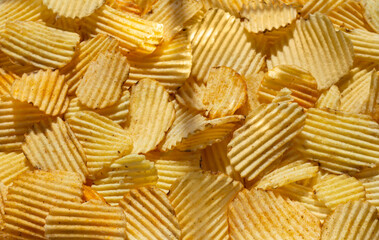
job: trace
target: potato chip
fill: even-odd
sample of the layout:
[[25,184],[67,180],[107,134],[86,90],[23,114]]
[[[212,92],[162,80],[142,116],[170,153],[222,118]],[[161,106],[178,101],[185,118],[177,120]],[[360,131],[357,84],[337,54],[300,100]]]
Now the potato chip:
[[168,197],[175,210],[182,232],[182,240],[197,239],[228,239],[228,233],[227,210],[228,204],[242,188],[242,184],[223,174],[214,175],[207,172],[193,172],[186,175],[175,182],[171,188]]
[[5,25],[5,31],[0,34],[1,51],[8,55],[12,59],[21,64],[28,64],[42,69],[55,68],[61,68],[70,62],[74,56],[76,50],[80,40],[80,38],[78,34],[71,32],[59,30],[48,26],[41,22],[21,21],[14,22],[7,22]]
[[261,82],[262,82],[265,75],[263,71],[259,72],[259,73],[246,76],[245,77],[245,82],[247,86],[247,100],[245,104],[246,105],[243,105],[241,109],[237,111],[237,113],[241,112],[242,114],[247,116],[248,115],[256,108],[260,105],[260,103],[258,99],[258,92]]
[[84,1],[68,0],[70,1],[64,0],[43,0],[43,4],[49,9],[50,9],[55,13],[61,16],[67,17],[70,18],[82,18],[88,16],[93,13],[96,9],[100,8],[105,2],[105,0],[90,0]]
[[364,167],[374,167],[379,161],[379,126],[370,116],[358,114],[351,114],[328,109],[321,110],[312,108],[308,110],[308,115],[303,130],[296,139],[297,143],[297,148],[307,157],[320,163],[321,168],[334,173],[351,172],[357,172]]
[[376,168],[367,168],[356,174],[353,176],[356,178],[362,183],[365,189],[366,195],[366,200],[369,202],[378,209],[379,209],[379,167],[374,167]]
[[123,12],[130,13],[140,16],[142,13],[142,12],[140,8],[136,3],[136,1],[130,0],[114,0],[112,4],[109,5],[112,6],[112,7]]
[[228,12],[237,17],[239,17],[240,12],[242,8],[243,4],[247,4],[250,1],[246,0],[201,0],[205,9],[207,10],[211,8],[218,8],[223,10],[226,12]]
[[193,50],[193,58],[192,75],[200,81],[204,81],[212,67],[223,66],[230,67],[243,76],[259,72],[263,68],[265,60],[265,56],[262,51],[264,48],[261,43],[247,32],[242,25],[240,20],[220,9],[210,9],[205,15],[204,19],[191,29],[190,37]]
[[24,141],[24,135],[33,124],[38,122],[46,118],[46,115],[35,107],[29,104],[20,102],[20,101],[12,99],[10,96],[0,95],[0,151],[21,151],[21,146]]
[[123,53],[129,53],[129,52],[137,54],[146,55],[155,51],[156,47],[161,41],[163,37],[163,25],[158,23],[142,19],[132,14],[124,13],[109,6],[105,5],[89,16],[82,20],[83,31],[92,36],[100,33],[109,35],[118,40]]
[[43,20],[48,26],[56,28],[62,30],[71,32],[80,33],[79,19],[70,18],[61,16],[58,14],[53,13],[53,11],[48,9],[49,10],[44,11],[44,18]]
[[341,101],[341,94],[338,87],[336,85],[332,85],[330,88],[330,89],[324,91],[320,96],[317,102],[316,103],[316,108],[322,109],[323,108],[327,108],[335,110],[339,110],[340,109]]
[[94,112],[86,111],[78,112],[72,117],[67,120],[75,136],[83,147],[84,152],[86,156],[88,171],[91,176],[95,176],[97,172],[101,171],[105,167],[110,165],[112,161],[128,154],[133,150],[133,142],[127,131],[121,128],[120,126],[109,119]]
[[128,61],[130,64],[130,73],[126,85],[130,86],[142,79],[149,78],[157,80],[168,90],[174,90],[182,85],[184,82],[190,75],[192,64],[192,50],[190,41],[189,41],[187,33],[182,31],[182,32],[178,34],[169,42],[158,47],[156,51],[151,55],[142,57],[134,56],[128,56]]
[[130,101],[130,124],[128,130],[132,137],[134,142],[133,153],[145,153],[149,151],[154,150],[163,139],[166,133],[173,123],[175,118],[175,113],[174,104],[170,101],[169,96],[164,87],[156,81],[149,79],[143,79],[132,87]]
[[96,239],[119,240],[123,240],[127,238],[126,227],[126,218],[121,208],[117,207],[108,206],[105,204],[99,204],[91,200],[90,202],[82,203],[78,202],[70,204],[69,206],[63,207],[58,206],[50,209],[48,216],[46,217],[45,232],[46,239],[58,240],[65,239],[86,239],[91,240]]
[[106,201],[99,193],[94,190],[89,186],[85,185],[83,185],[83,199],[87,202],[93,200],[99,201],[103,203],[106,203]]
[[375,0],[363,0],[361,1],[365,10],[364,15],[365,18],[368,24],[378,33],[379,33],[379,16],[378,12],[379,6],[378,2]]
[[354,49],[354,56],[357,60],[378,62],[379,60],[379,33],[374,33],[364,30],[359,29],[355,29],[351,31],[346,33],[346,35],[351,41],[353,45]]
[[55,119],[48,119],[34,125],[25,135],[25,141],[22,145],[22,150],[27,158],[35,168],[45,170],[61,170],[75,172],[79,174],[84,183],[88,174],[88,170],[86,164],[86,157],[82,147],[67,123],[66,123],[59,117]]
[[294,66],[278,65],[272,69],[266,74],[261,83],[258,93],[259,98],[260,102],[265,103],[271,103],[272,101],[277,95],[282,88],[287,88],[292,91],[291,96],[300,106],[306,108],[310,108],[314,106],[320,94],[317,88],[317,83],[313,76],[308,72],[298,67]]
[[201,22],[205,15],[205,13],[208,11],[204,8],[201,8],[195,15],[184,24],[184,30],[188,30],[187,29],[191,30],[197,23]]
[[245,189],[238,193],[233,201],[229,205],[228,217],[230,238],[235,240],[242,239],[292,239],[320,239],[321,231],[321,225],[318,219],[314,216],[304,207],[300,204],[284,198],[270,191],[266,192],[261,190],[255,190],[249,191]]
[[3,237],[3,239],[8,239],[4,237],[6,235],[3,231],[4,226],[4,222],[3,220],[5,213],[5,201],[7,200],[8,188],[3,182],[0,182],[0,237]]
[[67,110],[69,103],[69,98],[67,97],[68,85],[64,81],[64,76],[59,74],[59,70],[53,70],[49,69],[45,71],[43,70],[36,72],[29,75],[25,74],[20,78],[14,81],[11,90],[11,96],[16,99],[22,102],[30,103],[35,106],[40,110],[44,112],[49,115],[55,116],[63,114]]
[[288,5],[284,4],[278,0],[271,0],[267,1],[261,0],[255,0],[248,3],[242,7],[240,14],[243,19],[244,19],[243,24],[248,31],[255,33],[263,32],[281,28],[286,26],[292,23],[298,16],[296,8]]
[[12,239],[44,239],[45,229],[44,230],[45,219],[48,215],[50,209],[57,206],[63,206],[72,204],[73,202],[80,203],[82,195],[82,182],[78,174],[71,172],[56,171],[48,172],[37,170],[37,171],[25,173],[19,176],[17,180],[9,187],[9,191],[5,203],[5,214],[4,219],[5,223],[5,227],[4,231],[10,235]]
[[153,162],[146,160],[144,156],[142,155],[131,154],[115,160],[108,168],[103,170],[92,186],[93,189],[103,196],[106,201],[111,205],[117,205],[124,195],[132,189],[151,185],[155,185],[158,179],[157,172]]
[[13,83],[18,77],[18,76],[12,73],[7,71],[2,68],[0,68],[0,95],[8,95],[10,94],[10,90]]
[[124,196],[119,205],[124,209],[127,221],[127,231],[128,239],[132,240],[147,239],[165,240],[168,239],[181,239],[181,230],[172,205],[164,192],[155,187],[141,187],[143,188],[133,189]]
[[39,70],[35,67],[30,65],[26,65],[24,66],[17,63],[16,63],[7,56],[9,55],[7,55],[0,50],[0,65],[4,70],[15,74],[19,76],[21,76],[25,73],[30,73],[34,71]]
[[301,16],[306,17],[313,13],[319,12],[324,14],[329,12],[333,10],[341,5],[346,1],[344,0],[308,0],[303,7],[300,12]]
[[361,201],[352,201],[338,206],[332,214],[330,214],[323,225],[322,229],[321,240],[338,240],[342,239],[351,240],[360,240],[379,239],[379,225],[377,217],[378,213],[376,209],[367,202]]
[[7,152],[9,153],[0,152],[0,181],[5,184],[8,185],[12,183],[18,176],[19,175],[21,175],[30,170],[32,170],[32,167],[22,152]]
[[270,68],[280,65],[294,65],[310,72],[317,82],[319,90],[327,89],[337,82],[341,77],[348,73],[353,63],[353,45],[349,39],[344,33],[335,31],[331,22],[325,15],[318,13],[310,16],[308,20],[301,19],[296,21],[294,29],[288,32],[286,36],[280,39],[271,49],[271,60],[268,64]]
[[205,89],[205,85],[203,81],[198,81],[194,78],[190,76],[184,83],[177,91],[176,95],[175,96],[178,103],[184,106],[186,106],[194,110],[201,111],[205,111],[206,109],[205,105],[203,103],[203,96]]
[[141,15],[143,16],[144,15],[148,12],[152,10],[151,9],[153,5],[157,0],[134,0],[139,7],[140,7],[142,11]]
[[126,122],[129,111],[130,95],[129,91],[126,87],[122,87],[122,95],[119,101],[115,102],[117,103],[107,108],[93,110],[80,103],[79,99],[76,97],[71,98],[68,108],[64,116],[66,120],[67,119],[72,118],[77,112],[84,111],[92,111],[97,113],[110,119],[116,123],[122,125]]

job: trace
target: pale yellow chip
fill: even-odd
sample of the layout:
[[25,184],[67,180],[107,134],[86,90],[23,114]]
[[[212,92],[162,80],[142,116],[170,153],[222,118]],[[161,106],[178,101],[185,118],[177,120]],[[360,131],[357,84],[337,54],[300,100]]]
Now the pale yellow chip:
[[16,99],[22,102],[30,103],[37,108],[42,111],[49,115],[55,116],[63,114],[67,110],[69,103],[69,98],[65,95],[67,95],[68,87],[64,80],[64,76],[59,74],[59,70],[54,70],[49,69],[47,70],[41,70],[37,72],[30,74],[29,75],[25,74],[20,78],[14,81],[11,90],[11,96]]
[[79,174],[83,182],[85,182],[88,175],[88,170],[86,164],[86,157],[82,147],[67,123],[59,117],[55,119],[50,118],[33,125],[25,136],[25,141],[22,145],[22,150],[27,158],[35,168],[45,170],[61,170],[75,172]]
[[338,110],[340,109],[341,101],[341,94],[338,87],[336,85],[332,85],[329,89],[324,91],[320,96],[317,102],[315,107],[320,109],[325,108],[333,109],[334,110]]
[[13,83],[17,78],[18,80],[18,76],[12,73],[7,71],[2,68],[0,68],[0,95],[9,95]]
[[286,36],[283,37],[271,47],[271,59],[268,63],[269,69],[279,65],[294,65],[309,71],[312,76],[316,79],[319,90],[327,89],[334,84],[349,71],[353,63],[353,45],[349,39],[344,33],[335,31],[332,22],[323,14],[317,13],[310,16],[308,20],[301,19],[296,21],[294,29],[289,31]]
[[308,211],[305,207],[298,203],[292,201],[270,191],[256,190],[249,191],[245,189],[238,193],[236,197],[229,205],[228,217],[229,227],[229,232],[231,239],[239,240],[250,239],[257,239],[261,240],[268,239],[303,239],[316,240],[320,239],[321,231],[321,225],[318,219]]
[[365,12],[364,11],[364,16],[369,25],[378,33],[379,33],[379,5],[378,1],[374,0],[363,0],[360,2],[362,2]]
[[133,153],[145,153],[154,150],[163,139],[166,133],[174,122],[175,114],[174,104],[169,100],[169,95],[161,84],[156,81],[149,79],[143,79],[132,87],[130,101],[130,123],[128,130],[132,137],[134,142]]
[[230,67],[243,76],[259,72],[263,68],[265,61],[265,56],[263,52],[264,46],[255,38],[248,33],[244,28],[239,19],[220,9],[210,9],[205,15],[202,21],[194,26],[190,31],[190,35],[193,51],[193,58],[192,75],[202,82],[207,76],[212,67],[223,66]]
[[157,46],[161,41],[163,37],[163,25],[158,23],[142,19],[137,16],[119,11],[107,5],[105,5],[89,16],[82,20],[83,31],[92,36],[100,33],[112,36],[117,40],[118,40],[123,53],[132,53],[145,55],[153,53]]
[[47,239],[57,240],[70,239],[89,239],[123,240],[127,239],[126,224],[126,218],[123,211],[120,207],[115,207],[104,204],[100,204],[92,199],[91,201],[84,203],[77,202],[64,206],[58,206],[50,209],[49,213],[46,218],[45,231],[45,235]]
[[87,111],[77,112],[77,113],[67,120],[71,129],[82,146],[87,160],[87,166],[90,176],[93,177],[100,171],[111,164],[114,160],[130,153],[133,148],[133,142],[127,131],[120,126],[109,119],[94,112]]
[[2,51],[15,61],[21,64],[26,64],[45,69],[52,68],[62,68],[71,61],[74,56],[80,40],[80,36],[78,34],[66,31],[59,30],[48,26],[41,22],[21,21],[17,21],[13,22],[7,22],[5,25],[5,31],[0,34],[1,38],[0,42]]
[[155,187],[141,187],[143,188],[133,189],[123,197],[119,204],[125,212],[127,223],[127,234],[129,240],[149,239],[164,240],[171,239],[169,240],[181,239],[181,230],[172,205],[164,192]]
[[350,240],[368,240],[379,239],[379,221],[377,217],[378,213],[375,207],[371,206],[368,202],[362,201],[352,201],[338,206],[333,213],[328,216],[323,225],[322,229],[321,240],[339,240],[343,239]]
[[85,185],[83,185],[83,200],[87,202],[93,200],[101,202],[106,204],[106,200],[96,191],[89,186]]
[[4,231],[10,235],[11,239],[27,239],[34,240],[45,239],[45,219],[48,215],[50,209],[54,207],[69,205],[75,202],[80,204],[82,196],[82,182],[78,174],[71,172],[55,171],[47,172],[39,171],[24,173],[10,186],[5,204]]
[[238,17],[242,8],[243,4],[246,4],[250,1],[248,0],[201,0],[205,9],[207,10],[211,8],[218,8],[230,13],[235,16]]
[[55,13],[61,16],[72,18],[82,18],[88,16],[93,13],[96,9],[100,8],[105,2],[105,0],[87,0],[83,1],[71,0],[43,0],[43,4],[49,9],[50,9]]
[[319,12],[324,14],[329,12],[333,10],[344,3],[347,0],[310,0],[306,2],[300,12],[301,16],[305,17],[304,18],[309,16],[309,15],[314,13]]
[[366,200],[369,202],[379,210],[379,167],[374,167],[376,168],[367,168],[356,174],[353,176],[356,178],[362,183],[365,189],[366,195]]
[[115,0],[109,5],[112,6],[114,8],[123,12],[130,13],[140,16],[142,13],[141,8],[137,5],[136,1],[130,0]]
[[206,109],[205,105],[203,103],[203,97],[205,86],[204,82],[202,81],[198,81],[194,78],[190,76],[184,83],[177,91],[177,92],[175,96],[178,103],[182,105],[198,111],[205,111]]
[[18,176],[23,174],[28,171],[32,170],[32,166],[31,165],[28,161],[25,156],[22,152],[10,152],[6,153],[4,152],[0,152],[0,181],[6,185],[10,185]]
[[117,205],[124,195],[132,189],[156,184],[158,179],[157,171],[153,162],[145,159],[145,156],[141,155],[131,154],[115,160],[109,167],[103,170],[92,186],[93,189],[103,196],[106,201],[111,205]]
[[356,29],[353,30],[348,32],[347,31],[346,35],[351,41],[353,45],[354,49],[354,56],[356,60],[362,61],[375,62],[379,62],[379,33],[373,33],[366,30]]
[[246,116],[250,114],[256,108],[260,105],[260,103],[258,99],[258,93],[260,85],[264,78],[265,74],[263,71],[259,72],[259,73],[246,76],[245,77],[245,82],[247,86],[247,100],[246,102],[237,113],[241,113]]
[[321,168],[335,173],[350,172],[357,172],[364,167],[373,167],[379,163],[379,126],[369,115],[351,114],[328,109],[315,109],[313,108],[308,110],[307,117],[303,130],[296,140],[298,150],[302,152],[305,156],[320,163]]
[[212,239],[216,240],[223,239],[228,239],[228,233],[227,210],[228,204],[243,187],[241,183],[223,174],[214,175],[207,172],[196,172],[190,173],[179,179],[172,185],[168,197],[175,210],[182,232],[182,240],[197,239]]

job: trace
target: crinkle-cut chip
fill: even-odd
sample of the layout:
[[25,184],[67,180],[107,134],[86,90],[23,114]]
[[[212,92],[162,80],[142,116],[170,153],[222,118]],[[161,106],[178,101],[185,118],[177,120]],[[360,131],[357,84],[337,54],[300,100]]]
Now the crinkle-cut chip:
[[25,73],[30,73],[34,71],[39,70],[35,67],[30,65],[26,65],[24,66],[14,62],[4,53],[0,50],[0,66],[6,71],[11,72],[19,76],[20,76]]
[[245,82],[247,86],[247,100],[245,104],[241,108],[241,109],[237,111],[237,113],[241,112],[242,114],[247,116],[248,115],[261,104],[260,103],[258,99],[258,92],[261,82],[262,82],[265,75],[263,71],[259,72],[259,73],[246,76],[245,77]]
[[304,18],[309,16],[311,14],[318,12],[325,14],[332,11],[336,8],[343,4],[346,1],[344,0],[309,0],[303,7],[300,12],[301,16],[305,17]]
[[118,240],[122,240],[127,239],[126,224],[126,218],[123,210],[119,207],[115,207],[104,204],[100,204],[93,200],[85,203],[73,203],[67,206],[58,206],[50,209],[49,213],[46,218],[45,231],[45,235],[47,239],[55,240],[72,239],[89,239],[93,240],[97,239]]
[[147,12],[151,11],[153,4],[157,1],[159,0],[134,0],[136,4],[140,7],[141,10],[141,14],[142,16],[146,14]]
[[150,54],[155,51],[156,47],[161,41],[163,37],[163,25],[158,23],[142,19],[135,15],[122,12],[106,5],[105,5],[87,17],[82,19],[83,31],[92,36],[100,33],[109,35],[118,40],[123,53],[134,53],[140,55],[145,55]]
[[296,139],[298,150],[302,152],[305,156],[320,163],[320,167],[325,170],[335,173],[350,172],[358,172],[364,167],[374,167],[379,161],[379,125],[368,115],[346,113],[328,109],[315,109],[313,108],[308,110],[304,128]]
[[0,95],[8,95],[10,94],[10,90],[13,83],[17,78],[18,80],[18,76],[11,72],[9,72],[5,70],[2,68],[0,68]]
[[80,103],[79,99],[76,97],[71,98],[68,108],[64,116],[66,120],[74,116],[77,112],[84,111],[88,111],[90,110],[97,113],[110,119],[116,123],[122,125],[126,122],[129,112],[130,94],[128,88],[123,86],[122,89],[122,95],[119,101],[118,101],[112,106],[101,109],[92,110]]
[[5,31],[0,34],[1,51],[2,51],[12,59],[17,62],[34,66],[42,69],[55,68],[62,68],[72,60],[80,41],[80,36],[76,33],[59,30],[58,29],[46,26],[43,22],[19,21],[7,22],[5,25]]
[[32,170],[32,167],[22,152],[0,152],[0,181],[5,184],[8,185],[12,183],[19,175],[21,175],[30,170]]
[[287,88],[284,88],[280,90],[277,95],[272,101],[272,103],[285,103],[294,102],[294,100],[291,96],[292,91]]
[[142,13],[141,8],[137,5],[135,1],[131,0],[114,0],[112,4],[109,6],[113,6],[112,7],[123,12],[134,14],[140,16]]
[[149,239],[164,240],[169,239],[173,240],[177,239],[181,239],[181,230],[172,205],[164,192],[155,187],[141,187],[143,188],[133,189],[125,195],[119,204],[125,212],[127,221],[127,234],[129,240]]
[[379,10],[379,5],[378,1],[374,0],[362,0],[361,2],[363,5],[365,12],[364,11],[364,16],[368,24],[378,33],[379,33]]
[[202,97],[202,101],[206,108],[206,112],[205,115],[212,119],[232,115],[245,103],[247,96],[247,87],[244,78],[234,70],[230,68],[221,66],[221,67],[212,68],[209,73],[208,77],[205,81],[204,93]]
[[305,108],[309,108],[314,107],[315,103],[319,97],[320,93],[317,89],[317,83],[313,76],[308,72],[296,66],[279,65],[268,71],[261,83],[258,93],[258,98],[261,102],[266,103],[270,103],[277,95],[279,91],[283,88],[288,88],[292,92],[291,97],[301,106]]
[[320,96],[317,102],[315,107],[320,109],[325,108],[333,109],[334,110],[338,110],[340,109],[341,101],[341,94],[338,87],[336,85],[332,85],[330,88],[330,89],[324,91]]
[[339,205],[355,200],[364,199],[365,197],[365,189],[362,183],[355,178],[348,176],[344,174],[340,175],[329,174],[322,178],[320,182],[312,187],[315,193],[317,198],[322,202],[329,208],[333,210]]
[[173,150],[175,151],[161,152],[151,152],[145,155],[148,160],[153,160],[158,173],[158,181],[156,186],[166,193],[168,193],[172,184],[178,179],[183,176],[190,172],[201,171],[200,164],[201,156],[199,152],[183,152]]
[[366,200],[369,202],[379,210],[379,167],[374,167],[376,168],[368,168],[364,169],[360,172],[354,175],[354,177],[358,179],[363,185],[365,189],[366,193]]
[[340,31],[336,32],[330,20],[323,14],[317,13],[310,16],[308,20],[300,19],[295,22],[295,28],[287,33],[287,35],[279,40],[271,48],[271,61],[268,63],[270,68],[280,65],[294,65],[302,68],[308,71],[317,81],[319,90],[323,90],[328,88],[334,84],[349,71],[353,63],[353,53],[354,55],[353,45],[347,36]]
[[241,16],[240,15],[240,11],[242,10],[242,7],[243,5],[248,3],[250,1],[246,0],[201,0],[205,9],[207,10],[211,8],[218,8],[230,13],[231,14],[237,17]]
[[77,89],[76,90],[76,94],[80,102],[87,107],[93,109],[102,109],[113,105],[120,100],[122,93],[122,86],[128,77],[129,71],[129,65],[126,57],[122,55],[119,51],[106,51],[99,54],[95,61],[90,63],[87,70],[80,81]]
[[182,32],[177,35],[171,41],[160,46],[157,49],[154,53],[148,56],[141,57],[135,56],[128,56],[128,61],[130,64],[130,70],[129,77],[126,83],[129,86],[145,78],[150,78],[159,81],[168,90],[174,90],[182,85],[190,75],[192,64],[192,48],[186,32]]
[[0,95],[0,151],[21,151],[21,146],[24,141],[24,135],[33,124],[38,122],[46,118],[47,116],[37,108],[31,105],[32,104],[23,103],[8,96],[4,95]]
[[182,232],[182,240],[197,239],[228,239],[228,233],[227,210],[228,204],[243,187],[241,183],[223,174],[214,175],[207,172],[192,172],[177,180],[171,187],[168,197],[175,210]]
[[[2,239],[8,239],[3,236],[6,234],[3,232],[4,224],[4,220],[3,220],[5,213],[5,201],[7,200],[8,188],[3,182],[0,182],[0,237],[4,237]],[[2,234],[4,235],[1,235]]]
[[127,132],[121,126],[109,119],[94,112],[86,111],[78,112],[70,118],[67,121],[72,131],[82,146],[87,160],[87,165],[88,171],[91,177],[95,176],[97,172],[101,171],[105,167],[109,166],[112,162],[114,160],[130,153],[133,148],[133,143],[131,138]]
[[170,96],[163,86],[157,81],[150,79],[143,79],[132,87],[130,101],[130,123],[128,130],[133,139],[133,153],[145,153],[155,149],[164,138],[166,133],[174,122],[175,114],[174,104],[170,100]]
[[78,173],[84,183],[88,174],[88,170],[86,164],[86,157],[82,147],[67,123],[59,117],[55,119],[48,118],[48,119],[35,124],[28,131],[25,135],[25,141],[22,145],[22,150],[27,158],[35,168],[45,170],[60,170],[74,172]]
[[204,105],[202,101],[205,87],[205,85],[203,81],[198,81],[194,78],[190,76],[184,83],[177,91],[176,95],[176,99],[178,103],[182,105],[198,111],[205,111],[206,107]]
[[230,238],[234,240],[253,239],[265,240],[268,239],[272,240],[279,239],[303,239],[316,240],[320,239],[321,231],[321,225],[318,218],[311,214],[305,207],[298,203],[292,201],[270,191],[256,190],[249,191],[245,189],[238,193],[229,206],[228,217]]
[[164,41],[169,42],[179,32],[183,29],[185,23],[195,15],[203,6],[200,1],[194,0],[158,0],[152,7],[152,11],[147,12],[143,17],[145,19],[151,21],[157,22],[163,24],[164,28]]
[[219,172],[223,173],[240,182],[243,183],[244,181],[238,173],[234,169],[230,162],[230,160],[227,155],[227,146],[231,139],[231,137],[227,137],[221,142],[215,143],[201,151],[201,167],[203,170],[210,171],[215,173]]
[[10,235],[12,239],[23,239],[38,240],[47,239],[44,237],[45,231],[44,227],[45,223],[45,219],[48,215],[50,209],[54,207],[69,205],[75,202],[80,204],[82,196],[82,182],[78,174],[71,172],[58,171],[46,172],[38,170],[37,171],[24,173],[18,177],[9,188],[7,199],[5,202],[5,214],[4,219],[5,223],[5,227],[4,231]]
[[37,72],[30,74],[29,75],[25,74],[20,78],[14,81],[11,90],[11,96],[16,99],[22,102],[30,103],[37,108],[42,111],[49,115],[55,116],[63,114],[67,110],[69,103],[69,99],[67,96],[68,86],[64,80],[64,76],[59,74],[59,70],[53,70],[50,69],[46,70],[41,70]]
[[259,39],[249,34],[242,25],[240,20],[220,9],[210,9],[205,15],[202,21],[194,26],[190,35],[193,51],[193,58],[192,75],[200,81],[204,81],[212,67],[223,66],[230,67],[243,76],[259,72],[263,67],[265,63],[265,56],[263,52],[265,47],[263,43],[259,42]]
[[321,220],[325,219],[330,212],[330,211],[325,205],[325,204],[318,200],[314,193],[312,188],[295,183],[291,183],[291,184],[286,185],[276,189],[274,191],[285,197],[287,197],[293,201],[296,201],[300,203],[317,217]]
[[85,185],[83,185],[83,199],[87,202],[93,200],[99,201],[103,203],[106,203],[106,200],[96,191],[89,186]]
[[191,30],[197,23],[201,22],[205,15],[205,13],[208,11],[204,8],[201,8],[195,15],[184,24],[184,28],[187,29]]
[[132,189],[156,184],[158,179],[157,171],[153,162],[145,159],[145,156],[141,155],[131,154],[115,160],[108,168],[103,170],[99,178],[94,181],[92,188],[105,198],[105,200],[111,205],[117,205],[124,195]]
[[306,116],[303,109],[297,103],[283,102],[275,103],[261,105],[250,114],[243,125],[233,133],[233,137],[231,141],[228,145],[228,156],[235,170],[244,178],[251,181],[267,171],[269,167],[277,162],[288,148],[290,142],[302,129]]
[[377,62],[379,61],[379,33],[373,33],[366,30],[356,29],[353,30],[345,33],[346,35],[351,41],[353,45],[354,51],[354,55],[355,59],[362,61]]
[[379,102],[379,71],[377,71],[373,73],[373,75],[371,83],[370,94],[368,102],[366,108],[366,112],[367,114],[371,114],[373,116],[374,120],[378,121],[378,118],[375,117],[377,110],[378,112]]
[[281,28],[286,26],[292,23],[298,16],[296,8],[282,3],[278,0],[272,0],[268,1],[260,0],[251,1],[242,7],[240,14],[242,18],[244,18],[243,24],[246,29],[250,32],[257,33]]
[[82,18],[88,16],[93,13],[97,9],[101,7],[105,2],[105,0],[87,0],[83,1],[69,0],[43,0],[43,3],[47,8],[52,10],[52,11],[60,16],[62,16],[70,18]]
[[55,28],[62,30],[71,32],[80,33],[80,28],[78,19],[69,18],[61,16],[57,15],[59,14],[55,14],[50,10],[46,10],[44,13],[44,17],[43,21],[48,25]]
[[351,201],[345,204],[342,204],[337,207],[334,212],[329,215],[326,219],[322,227],[321,238],[323,240],[339,240],[343,239],[350,240],[368,240],[379,239],[379,221],[377,218],[378,213],[375,207],[371,206],[368,202],[363,201]]

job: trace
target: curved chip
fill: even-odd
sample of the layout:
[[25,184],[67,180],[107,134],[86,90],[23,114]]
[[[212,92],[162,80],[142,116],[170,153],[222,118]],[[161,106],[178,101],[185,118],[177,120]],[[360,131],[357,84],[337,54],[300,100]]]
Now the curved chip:
[[169,96],[164,87],[156,81],[149,79],[143,79],[132,87],[130,101],[130,124],[128,130],[132,137],[134,142],[133,153],[145,153],[149,151],[154,150],[163,139],[166,133],[173,123],[175,118],[175,113],[174,104],[170,101]]
[[363,0],[360,2],[362,2],[365,12],[364,11],[364,16],[368,24],[378,33],[379,33],[379,15],[378,11],[379,7],[379,3],[375,0]]
[[0,180],[3,184],[8,185],[10,185],[18,176],[23,174],[28,171],[32,170],[32,167],[22,152],[10,152],[6,153],[4,152],[0,152]]
[[0,33],[1,50],[12,59],[21,64],[28,64],[42,69],[55,68],[61,68],[70,62],[73,58],[80,40],[80,36],[78,34],[46,26],[43,22],[19,21],[7,22],[5,25],[5,31]]
[[338,87],[336,85],[332,85],[329,89],[324,91],[320,96],[316,104],[316,108],[322,109],[323,108],[327,108],[335,110],[339,110],[340,109],[341,101],[341,94]]
[[205,105],[203,103],[203,96],[205,89],[205,85],[203,81],[198,81],[194,78],[190,76],[184,83],[177,91],[176,95],[175,95],[177,102],[184,106],[186,106],[192,109],[199,111],[205,111],[206,109]]
[[162,240],[171,239],[169,240],[181,239],[181,230],[172,205],[164,192],[155,187],[144,187],[136,189],[132,189],[129,193],[125,194],[119,205],[124,209],[127,221],[127,231],[128,239],[132,240],[145,239],[151,239]]
[[178,180],[172,185],[168,197],[175,210],[182,232],[182,240],[197,239],[213,239],[215,240],[228,239],[228,233],[227,210],[228,204],[242,188],[242,184],[223,174],[214,175],[207,172],[193,172],[186,175]]
[[309,16],[309,15],[317,12],[324,13],[324,14],[334,10],[336,8],[341,5],[346,1],[344,0],[310,0],[306,2],[300,12],[301,16],[305,17]]
[[346,35],[351,41],[353,45],[354,51],[354,56],[357,60],[364,61],[378,62],[379,60],[379,33],[373,33],[366,30],[356,29],[353,30],[348,32],[347,31]]
[[82,18],[88,16],[93,13],[96,9],[100,8],[105,2],[105,0],[87,0],[83,1],[69,0],[43,0],[43,3],[47,8],[52,10],[52,11],[60,16],[62,16],[70,18]]
[[17,78],[18,80],[18,76],[12,73],[7,71],[2,68],[0,68],[0,95],[9,95],[13,83]]

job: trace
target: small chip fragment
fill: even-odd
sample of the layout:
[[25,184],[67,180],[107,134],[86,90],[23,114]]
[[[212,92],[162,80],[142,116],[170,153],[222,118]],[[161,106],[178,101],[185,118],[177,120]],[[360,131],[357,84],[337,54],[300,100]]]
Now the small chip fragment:
[[340,109],[341,101],[341,94],[338,87],[336,85],[332,85],[329,89],[324,91],[320,96],[317,102],[315,107],[320,109],[327,108],[335,110],[339,110]]
[[205,89],[205,85],[203,81],[198,81],[194,78],[190,76],[184,83],[177,91],[176,95],[176,99],[179,104],[189,107],[191,109],[199,111],[205,111],[206,109],[205,105],[203,103],[203,96]]
[[43,0],[43,3],[47,8],[52,10],[52,11],[60,16],[62,16],[70,18],[82,18],[90,15],[91,14],[105,3],[105,0],[87,0],[83,1],[69,0]]

